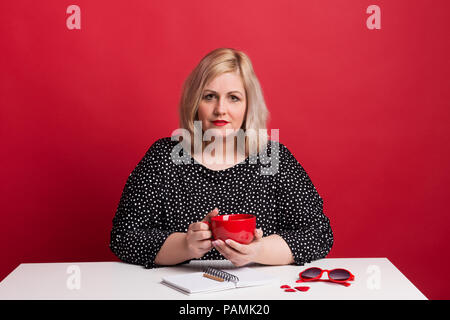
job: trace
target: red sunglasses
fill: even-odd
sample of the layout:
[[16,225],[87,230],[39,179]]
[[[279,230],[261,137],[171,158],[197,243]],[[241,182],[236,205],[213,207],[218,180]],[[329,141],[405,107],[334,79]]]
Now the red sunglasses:
[[[298,280],[303,282],[314,281],[323,281],[336,283],[341,284],[347,286],[351,285],[346,281],[353,281],[355,277],[348,270],[340,268],[339,269],[325,270],[315,267],[306,269],[299,274],[300,280]],[[325,271],[328,273],[328,279],[320,279]]]

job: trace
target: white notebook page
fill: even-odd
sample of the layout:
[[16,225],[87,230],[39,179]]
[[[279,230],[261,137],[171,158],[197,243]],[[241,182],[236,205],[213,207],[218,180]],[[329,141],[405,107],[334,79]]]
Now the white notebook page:
[[181,290],[188,293],[209,292],[231,289],[237,287],[257,286],[271,283],[273,281],[277,279],[272,276],[250,268],[235,268],[237,269],[227,270],[226,271],[238,277],[240,281],[236,284],[228,281],[221,282],[204,277],[203,276],[203,272],[197,272],[185,274],[163,277],[163,283]]

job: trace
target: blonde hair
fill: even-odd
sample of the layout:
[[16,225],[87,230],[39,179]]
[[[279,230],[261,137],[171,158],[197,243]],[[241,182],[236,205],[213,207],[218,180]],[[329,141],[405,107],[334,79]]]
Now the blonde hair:
[[207,54],[199,63],[187,78],[183,86],[179,107],[180,127],[189,131],[192,138],[194,135],[194,121],[198,120],[197,113],[205,86],[219,75],[230,72],[237,72],[241,77],[245,89],[247,105],[246,108],[246,114],[241,128],[246,132],[245,141],[245,149],[246,155],[253,154],[262,149],[266,146],[268,140],[266,123],[269,117],[269,112],[266,106],[261,87],[253,69],[252,63],[247,55],[241,51],[229,48],[218,48]]

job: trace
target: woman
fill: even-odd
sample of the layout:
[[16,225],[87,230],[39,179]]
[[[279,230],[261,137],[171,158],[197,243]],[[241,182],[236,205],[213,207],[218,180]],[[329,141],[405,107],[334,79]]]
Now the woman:
[[[303,168],[283,144],[268,139],[266,134],[244,136],[244,147],[233,139],[226,139],[238,131],[257,132],[267,132],[266,123],[268,115],[261,89],[248,55],[234,49],[222,48],[211,52],[203,58],[185,82],[180,103],[180,127],[190,135],[183,135],[183,144],[168,136],[154,142],[127,180],[113,223],[111,234],[110,248],[121,260],[149,268],[179,264],[195,259],[227,259],[237,266],[242,266],[252,262],[269,265],[297,264],[301,265],[326,256],[333,245],[333,236],[329,221],[323,212],[323,201]],[[211,232],[207,224],[200,222],[220,213],[225,214],[246,213],[256,215],[257,225],[254,241],[247,245],[231,241],[211,241]],[[269,155],[277,164],[270,174],[263,174],[267,161],[263,164],[261,155]],[[214,139],[202,138],[195,149],[191,139],[199,132],[198,124],[202,134],[213,132]],[[213,142],[221,142],[212,149],[213,158],[230,159],[221,163],[211,162],[206,151]],[[174,154],[188,156],[181,162]]]

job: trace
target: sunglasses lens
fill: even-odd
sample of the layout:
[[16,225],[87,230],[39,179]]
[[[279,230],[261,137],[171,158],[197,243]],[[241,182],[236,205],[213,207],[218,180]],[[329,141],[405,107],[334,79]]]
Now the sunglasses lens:
[[309,268],[301,273],[301,277],[305,279],[311,279],[315,278],[320,275],[321,271],[321,269],[317,268]]
[[331,271],[330,270],[329,276],[331,279],[339,281],[345,281],[349,279],[350,277],[350,273],[347,271],[343,269],[336,269]]

